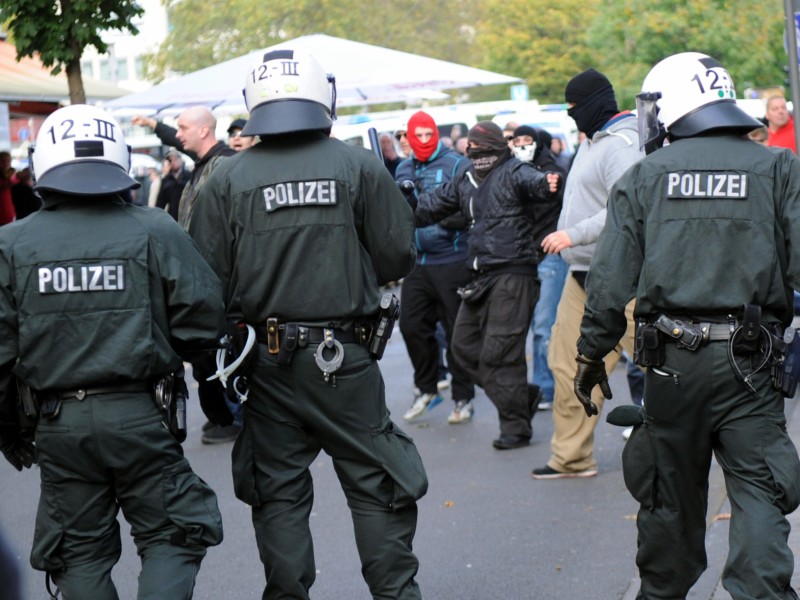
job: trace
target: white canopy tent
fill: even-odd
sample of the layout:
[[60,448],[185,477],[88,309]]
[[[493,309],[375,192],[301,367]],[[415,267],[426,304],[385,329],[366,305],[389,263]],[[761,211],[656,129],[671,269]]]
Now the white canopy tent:
[[159,84],[148,90],[119,98],[106,103],[104,107],[115,112],[126,110],[162,112],[178,110],[191,105],[205,105],[217,112],[230,114],[245,111],[242,90],[247,74],[266,51],[280,48],[302,49],[314,55],[326,69],[335,76],[337,89],[337,107],[383,103],[423,98],[447,97],[440,90],[470,87],[484,85],[518,83],[520,79],[463,65],[320,34],[314,34],[293,39]]

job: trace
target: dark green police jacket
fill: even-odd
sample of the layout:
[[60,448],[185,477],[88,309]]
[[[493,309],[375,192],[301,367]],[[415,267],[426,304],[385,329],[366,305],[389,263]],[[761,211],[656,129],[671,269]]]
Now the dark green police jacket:
[[191,239],[165,211],[132,206],[116,196],[87,198],[53,195],[46,198],[44,208],[28,217],[0,228],[0,401],[2,405],[12,371],[34,389],[64,390],[130,381],[152,380],[181,366],[181,351],[215,347],[224,329],[224,311],[220,282],[203,259]]
[[220,163],[198,196],[188,231],[223,282],[229,313],[258,325],[270,317],[297,321],[312,325],[363,318],[377,313],[380,299],[379,286],[405,276],[415,264],[414,215],[384,165],[371,153],[316,132],[267,138],[251,148]]
[[790,323],[793,316],[792,288],[800,288],[800,162],[789,150],[766,147],[733,135],[716,135],[679,140],[651,154],[630,168],[613,187],[609,199],[607,220],[591,264],[587,281],[587,303],[577,350],[589,358],[601,358],[611,351],[626,330],[624,308],[629,299],[636,298],[635,315],[645,317],[661,313],[714,318],[737,312],[744,303],[761,305],[763,321]]

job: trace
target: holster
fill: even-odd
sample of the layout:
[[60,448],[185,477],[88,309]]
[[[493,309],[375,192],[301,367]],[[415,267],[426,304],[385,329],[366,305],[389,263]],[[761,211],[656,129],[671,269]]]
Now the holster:
[[633,360],[635,364],[644,367],[658,367],[664,364],[665,360],[665,347],[662,334],[656,326],[641,320],[637,322],[635,338],[634,353]]
[[19,402],[22,413],[26,418],[34,420],[38,418],[39,414],[39,405],[34,391],[26,384],[21,380],[15,377]]
[[164,413],[163,424],[178,442],[183,442],[187,435],[186,413],[188,390],[184,378],[184,369],[182,367],[174,372],[164,376],[156,382],[153,395],[156,405]]
[[779,390],[785,397],[790,398],[794,396],[800,379],[800,332],[794,328],[787,328],[784,333],[783,340],[784,344],[783,349],[782,356],[773,362],[771,369],[772,382],[774,387]]
[[383,294],[380,303],[380,310],[378,324],[376,327],[369,344],[369,354],[376,360],[380,360],[384,354],[385,348],[392,334],[394,328],[394,324],[399,315],[400,303],[396,296],[388,292]]

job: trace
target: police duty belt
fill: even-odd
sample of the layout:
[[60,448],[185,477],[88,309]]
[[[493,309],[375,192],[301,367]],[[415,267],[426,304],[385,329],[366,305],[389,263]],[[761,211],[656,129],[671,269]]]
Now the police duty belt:
[[693,323],[671,318],[663,313],[652,324],[668,337],[666,339],[674,341],[679,348],[684,348],[695,352],[700,346],[712,341],[724,341],[730,338],[735,329],[735,323],[713,323],[707,322]]
[[[299,348],[304,348],[312,344],[318,344],[314,354],[315,362],[322,373],[325,382],[331,382],[335,387],[335,378],[334,373],[340,369],[344,358],[344,348],[342,343],[357,343],[367,345],[372,337],[373,325],[354,325],[347,329],[328,327],[311,327],[289,322],[280,324],[276,318],[269,318],[264,329],[265,337],[261,332],[261,328],[257,328],[257,340],[261,343],[266,343],[269,353],[277,356],[278,364],[285,366],[289,364],[293,352]],[[326,357],[326,351],[332,351],[334,356]]]

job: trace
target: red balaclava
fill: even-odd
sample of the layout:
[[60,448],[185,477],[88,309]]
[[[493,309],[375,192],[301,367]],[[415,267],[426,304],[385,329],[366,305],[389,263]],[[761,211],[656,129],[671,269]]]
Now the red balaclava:
[[[439,135],[437,127],[432,117],[423,111],[419,111],[410,117],[408,123],[407,138],[416,159],[425,163],[432,156],[438,147]],[[430,128],[433,130],[433,135],[427,143],[421,143],[417,138],[415,134],[417,127]]]

